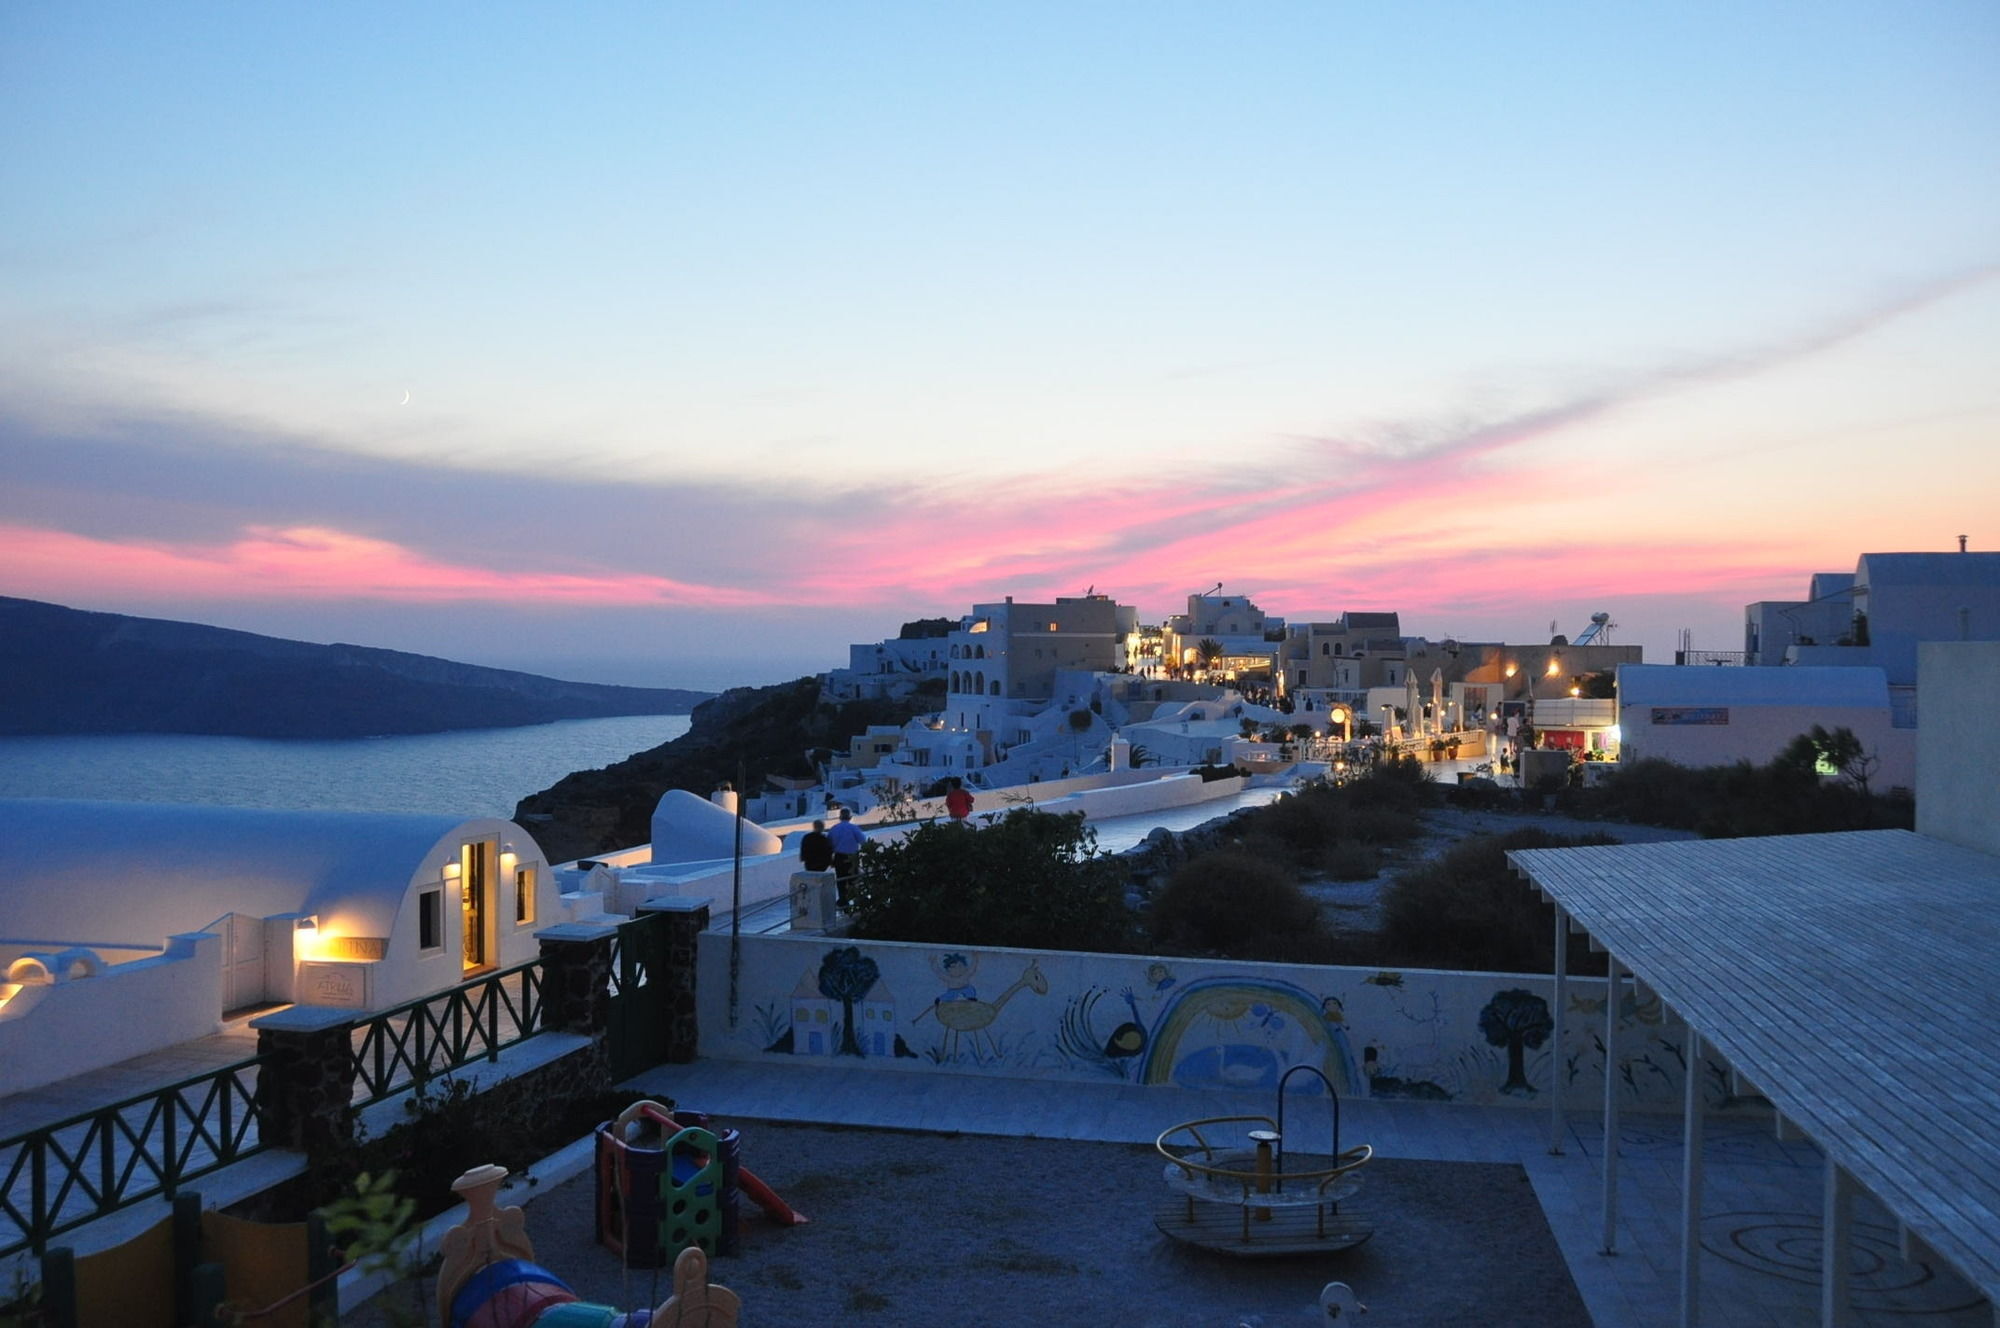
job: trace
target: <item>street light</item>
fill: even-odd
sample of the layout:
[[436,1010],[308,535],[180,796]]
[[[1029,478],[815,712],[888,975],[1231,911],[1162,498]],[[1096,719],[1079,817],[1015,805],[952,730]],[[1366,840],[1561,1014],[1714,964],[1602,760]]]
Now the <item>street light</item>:
[[1342,732],[1342,742],[1346,743],[1351,740],[1351,714],[1347,706],[1337,705],[1329,712],[1329,722],[1340,724]]

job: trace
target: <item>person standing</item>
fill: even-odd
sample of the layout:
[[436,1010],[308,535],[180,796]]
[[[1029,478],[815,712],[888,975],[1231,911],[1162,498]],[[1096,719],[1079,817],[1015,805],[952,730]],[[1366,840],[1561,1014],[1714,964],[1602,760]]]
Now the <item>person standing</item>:
[[800,841],[798,853],[802,870],[821,873],[833,866],[834,850],[824,820],[815,819],[811,829]]
[[833,865],[837,875],[838,906],[843,909],[847,908],[852,888],[858,873],[859,854],[866,837],[861,828],[853,823],[851,809],[842,807],[835,826],[827,833],[833,853]]
[[944,804],[951,819],[954,823],[962,824],[966,822],[974,807],[974,796],[963,787],[962,780],[955,777],[950,780],[950,786],[944,798]]

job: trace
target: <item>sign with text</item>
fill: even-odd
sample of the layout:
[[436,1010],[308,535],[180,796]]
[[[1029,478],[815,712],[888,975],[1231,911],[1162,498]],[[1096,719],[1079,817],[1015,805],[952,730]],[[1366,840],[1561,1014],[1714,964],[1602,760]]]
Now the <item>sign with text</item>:
[[1729,724],[1729,707],[1652,707],[1651,712],[1651,724],[1656,725],[1695,725],[1716,726]]

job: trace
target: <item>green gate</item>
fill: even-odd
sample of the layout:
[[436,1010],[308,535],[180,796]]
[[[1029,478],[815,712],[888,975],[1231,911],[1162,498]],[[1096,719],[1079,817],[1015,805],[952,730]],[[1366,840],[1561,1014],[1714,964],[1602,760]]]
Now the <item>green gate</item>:
[[669,914],[644,913],[620,925],[614,942],[609,983],[609,1005],[607,1025],[608,1055],[612,1080],[618,1082],[659,1064],[664,1058],[668,1033],[667,980]]

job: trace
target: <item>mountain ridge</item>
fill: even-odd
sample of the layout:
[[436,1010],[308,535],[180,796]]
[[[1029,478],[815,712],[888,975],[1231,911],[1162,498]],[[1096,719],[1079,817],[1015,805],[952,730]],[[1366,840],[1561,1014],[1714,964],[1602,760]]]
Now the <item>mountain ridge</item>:
[[323,645],[188,622],[74,609],[40,601],[0,596],[0,736],[42,736],[129,733],[174,733],[275,738],[343,738],[519,726],[569,719],[651,714],[687,714],[714,692],[582,683],[393,650],[340,643]]

